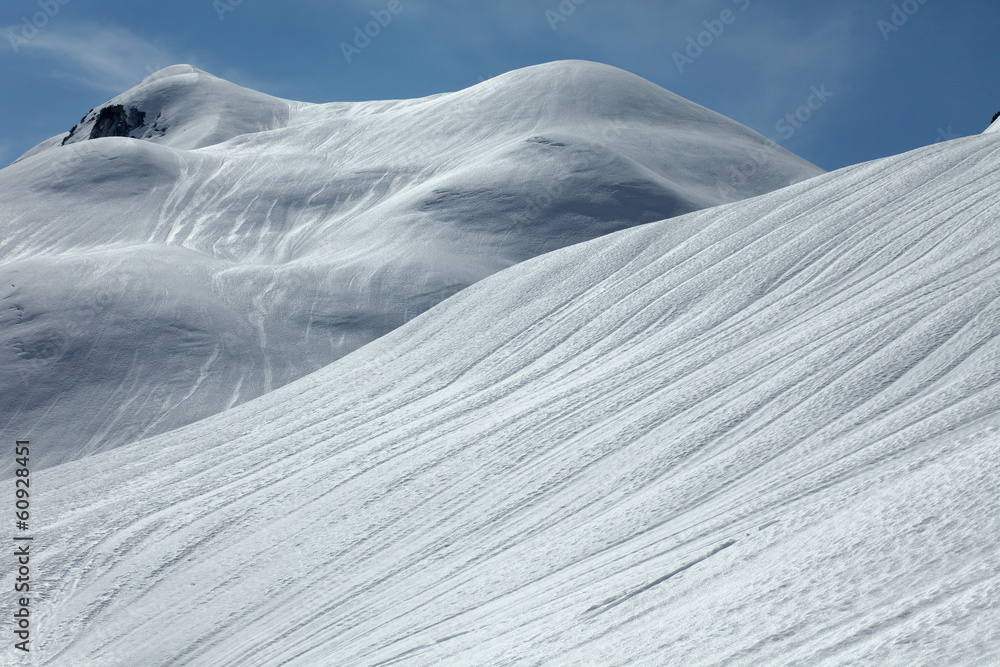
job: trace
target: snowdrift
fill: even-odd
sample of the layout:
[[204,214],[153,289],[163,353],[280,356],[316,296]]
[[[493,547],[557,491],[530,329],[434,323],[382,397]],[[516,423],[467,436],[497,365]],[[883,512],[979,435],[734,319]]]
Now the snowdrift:
[[625,231],[547,254],[487,278],[372,344],[262,398],[166,435],[49,469],[36,503],[39,519],[37,655],[49,664],[97,665],[468,664],[988,664],[1000,658],[1000,221],[1000,143],[989,133],[830,173],[764,196]]
[[513,72],[463,91],[416,100],[315,105],[281,100],[236,86],[188,66],[170,67],[87,114],[73,130],[41,144],[0,173],[0,438],[44,441],[36,464],[41,467],[166,431],[246,401],[322,367],[399,326],[476,281],[530,257],[629,227],[768,192],[822,172],[748,129],[624,71],[595,63],[559,62]]

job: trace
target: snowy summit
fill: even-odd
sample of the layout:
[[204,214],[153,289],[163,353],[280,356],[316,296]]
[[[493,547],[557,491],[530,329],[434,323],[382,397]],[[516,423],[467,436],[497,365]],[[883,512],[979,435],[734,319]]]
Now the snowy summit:
[[48,140],[0,173],[0,415],[0,433],[9,439],[28,431],[52,444],[41,451],[35,465],[50,465],[176,428],[247,401],[312,372],[383,335],[478,280],[533,256],[621,229],[768,192],[822,172],[741,125],[616,68],[585,62],[559,62],[517,71],[459,92],[415,100],[315,105],[282,100],[234,85],[187,65],[168,67],[86,115],[71,131]]

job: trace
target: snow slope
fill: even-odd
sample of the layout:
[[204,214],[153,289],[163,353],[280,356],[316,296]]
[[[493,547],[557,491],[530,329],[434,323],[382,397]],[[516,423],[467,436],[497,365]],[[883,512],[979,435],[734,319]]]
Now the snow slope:
[[250,403],[154,439],[49,469],[34,505],[38,519],[37,654],[45,664],[104,665],[837,664],[995,664],[1000,658],[1000,240],[1000,142],[991,134],[946,143],[828,174],[765,196],[621,232],[539,257],[487,278],[358,352]]
[[45,142],[0,173],[0,438],[44,441],[36,465],[43,466],[169,430],[244,402],[311,372],[395,328],[465,287],[529,257],[621,229],[770,191],[822,172],[734,122],[623,71],[575,60],[516,71],[462,91],[415,100],[314,105],[281,100],[236,86],[188,66],[169,67],[84,117],[73,131]]

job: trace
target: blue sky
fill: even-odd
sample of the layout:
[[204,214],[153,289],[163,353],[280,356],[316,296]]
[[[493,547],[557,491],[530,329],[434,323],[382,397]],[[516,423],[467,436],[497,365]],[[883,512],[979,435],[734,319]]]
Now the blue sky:
[[[747,125],[824,168],[832,169],[983,131],[999,107],[1000,8],[995,0],[851,0],[823,2],[772,0],[528,0],[479,1],[441,0],[290,0],[179,0],[137,3],[133,0],[5,0],[0,11],[0,91],[0,164],[7,164],[39,141],[71,128],[87,111],[128,88],[154,70],[183,61],[243,85],[283,97],[314,102],[406,98],[461,89],[513,69],[558,59],[586,59],[619,66]],[[377,36],[345,57],[344,46],[377,17],[387,25],[366,27]]]

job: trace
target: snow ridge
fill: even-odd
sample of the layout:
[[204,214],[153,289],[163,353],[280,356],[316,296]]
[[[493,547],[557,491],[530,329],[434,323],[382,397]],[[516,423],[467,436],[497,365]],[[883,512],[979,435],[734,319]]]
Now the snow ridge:
[[38,652],[51,664],[557,664],[772,663],[985,664],[1000,656],[1000,495],[1000,242],[996,233],[1000,148],[993,134],[961,139],[828,174],[768,195],[624,231],[534,258],[478,283],[379,340],[260,399],[154,439],[52,468],[39,501],[43,552]]
[[[0,174],[0,437],[17,438],[28,432],[47,444],[35,465],[46,466],[176,428],[256,397],[319,368],[383,335],[478,280],[526,259],[615,231],[774,190],[822,172],[746,128],[624,71],[594,63],[560,62],[513,72],[465,90],[416,100],[314,105],[287,101],[250,91],[185,65],[167,68],[87,115],[74,132],[43,143]],[[756,164],[752,178],[733,180],[734,167]]]

